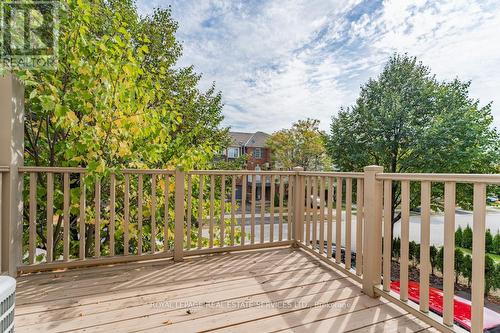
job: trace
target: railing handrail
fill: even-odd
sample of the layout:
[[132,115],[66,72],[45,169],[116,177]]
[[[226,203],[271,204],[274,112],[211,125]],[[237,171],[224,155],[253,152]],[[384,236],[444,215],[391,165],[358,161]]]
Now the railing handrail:
[[[21,173],[33,172],[38,173],[85,173],[89,172],[88,168],[78,167],[51,167],[29,166],[18,167],[18,171]],[[173,175],[175,172],[175,170],[163,169],[133,169],[127,168],[118,170],[123,174],[168,174]]]
[[342,172],[320,171],[301,171],[300,170],[299,175],[303,176],[307,176],[330,177],[336,177],[349,178],[360,179],[364,177],[364,173],[360,172]]
[[376,177],[377,180],[415,181],[448,182],[465,183],[479,183],[496,184],[500,184],[500,174],[467,174],[445,173],[379,173]]
[[191,175],[259,175],[295,175],[298,173],[295,171],[290,171],[268,170],[263,170],[259,171],[251,170],[192,170],[185,173]]
[[[455,173],[387,173],[383,172],[376,175],[376,180],[389,180],[402,181],[400,180],[415,181],[447,182],[466,183],[475,183],[500,184],[500,174],[477,174]],[[364,177],[364,173],[360,172],[303,171],[265,170],[258,171],[252,170],[191,170],[186,172],[187,175],[294,175],[328,177],[339,177],[361,179]],[[78,167],[52,167],[30,166],[25,166],[17,168],[20,173],[33,172],[58,173],[84,173],[88,172],[88,168]],[[175,169],[136,169],[126,168],[118,171],[124,174],[166,174],[175,175]],[[0,166],[0,172],[9,172],[11,167],[5,166]]]

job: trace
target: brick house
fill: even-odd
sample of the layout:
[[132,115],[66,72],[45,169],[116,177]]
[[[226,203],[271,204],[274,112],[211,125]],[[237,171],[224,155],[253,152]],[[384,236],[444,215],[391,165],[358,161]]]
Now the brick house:
[[[236,132],[229,132],[231,138],[231,142],[227,149],[223,151],[223,157],[227,160],[234,159],[246,154],[248,157],[246,165],[246,170],[268,170],[271,165],[271,150],[266,145],[266,141],[270,135],[260,131],[254,133]],[[256,198],[260,199],[261,187],[261,176],[256,176]],[[237,199],[241,199],[241,181],[238,181],[236,185],[236,195]],[[248,176],[247,183],[247,197],[251,192],[251,188],[252,176]],[[269,193],[268,187],[270,187],[270,182],[269,177],[266,180],[266,200],[268,199]]]

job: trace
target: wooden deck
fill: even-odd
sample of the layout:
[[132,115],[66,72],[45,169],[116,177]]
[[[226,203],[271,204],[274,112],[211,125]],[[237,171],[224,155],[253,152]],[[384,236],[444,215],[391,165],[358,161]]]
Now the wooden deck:
[[180,263],[174,263],[170,260],[124,264],[112,266],[71,270],[65,272],[32,274],[18,278],[16,314],[16,332],[73,332],[77,331],[94,332],[199,332],[203,331],[254,332],[288,331],[299,332],[423,332],[433,331],[429,326],[392,304],[382,299],[373,299],[363,295],[359,285],[340,273],[324,265],[303,251],[286,248],[273,249],[189,258]]

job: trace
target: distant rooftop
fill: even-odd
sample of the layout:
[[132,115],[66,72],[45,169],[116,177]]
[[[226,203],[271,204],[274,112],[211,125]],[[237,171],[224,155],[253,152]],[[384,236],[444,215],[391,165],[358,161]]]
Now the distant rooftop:
[[254,133],[238,132],[229,132],[231,139],[231,146],[259,147],[265,147],[267,138],[271,135],[260,131]]

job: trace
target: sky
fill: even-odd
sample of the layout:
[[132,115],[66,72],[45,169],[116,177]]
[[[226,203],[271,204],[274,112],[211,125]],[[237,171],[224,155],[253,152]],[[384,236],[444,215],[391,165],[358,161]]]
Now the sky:
[[196,71],[202,73],[201,88],[206,89],[214,82],[223,95],[225,124],[235,131],[264,131],[270,133],[283,128],[289,128],[293,122],[309,117],[321,120],[321,129],[328,130],[332,116],[336,114],[341,106],[353,105],[361,87],[370,78],[376,78],[389,58],[395,51],[415,56],[431,69],[439,80],[459,79],[472,81],[470,92],[472,97],[480,99],[481,105],[491,102],[496,127],[500,127],[500,0],[451,0],[447,1],[403,0],[386,1],[374,0],[299,0],[280,1],[260,0],[137,0],[140,15],[147,15],[156,7],[171,6],[174,19],[179,23],[177,37],[183,46],[183,54],[178,66],[194,65]]

